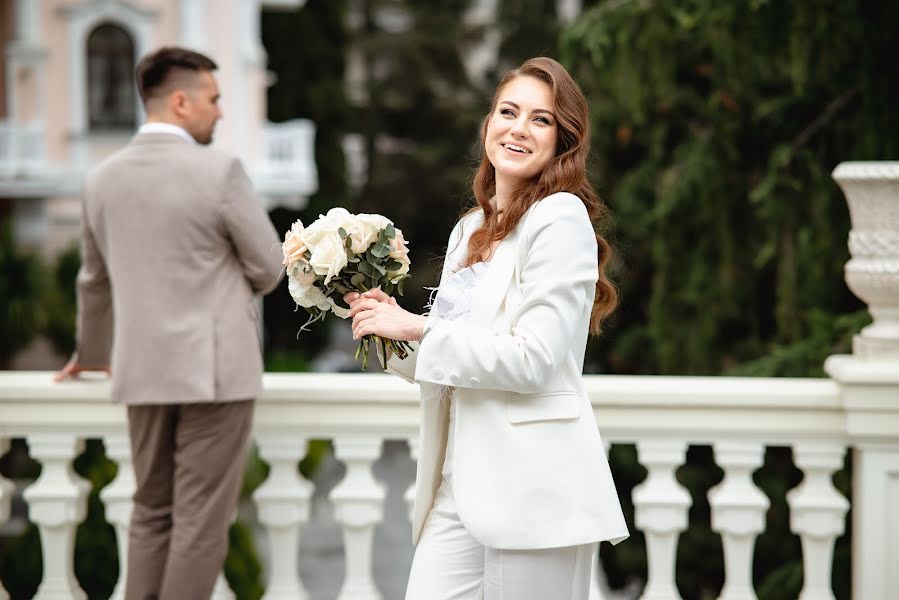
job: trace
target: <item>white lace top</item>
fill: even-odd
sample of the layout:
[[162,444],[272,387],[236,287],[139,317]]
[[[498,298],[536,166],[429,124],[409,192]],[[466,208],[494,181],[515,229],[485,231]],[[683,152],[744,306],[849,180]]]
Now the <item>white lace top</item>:
[[[431,317],[453,321],[464,321],[468,319],[471,307],[471,301],[475,290],[487,271],[488,263],[480,262],[449,275],[443,283],[437,290],[431,305]],[[455,411],[456,407],[454,402],[450,399],[447,447],[442,474],[445,480],[451,484],[452,478],[452,462],[454,446],[456,416]]]

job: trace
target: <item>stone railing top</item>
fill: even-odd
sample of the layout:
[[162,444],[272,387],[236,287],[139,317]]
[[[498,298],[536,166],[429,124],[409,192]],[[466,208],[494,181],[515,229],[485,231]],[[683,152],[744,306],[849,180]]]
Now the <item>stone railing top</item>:
[[863,162],[865,161],[851,162],[841,162],[833,171],[832,176],[836,181],[855,179],[895,179],[899,178],[899,161]]
[[[843,439],[845,432],[845,416],[836,382],[828,379],[624,376],[587,376],[583,379],[603,435],[609,441],[628,442],[649,437],[669,436],[700,443],[737,438],[759,440],[771,444],[787,444],[799,438]],[[264,390],[257,407],[255,422],[257,433],[294,433],[300,437],[330,437],[355,433],[407,439],[418,431],[418,388],[390,375],[371,374],[267,373],[264,377]],[[52,372],[0,372],[0,436],[20,436],[37,431],[77,431],[89,438],[123,426],[124,410],[108,401],[109,385],[107,381],[80,381],[52,384]]]

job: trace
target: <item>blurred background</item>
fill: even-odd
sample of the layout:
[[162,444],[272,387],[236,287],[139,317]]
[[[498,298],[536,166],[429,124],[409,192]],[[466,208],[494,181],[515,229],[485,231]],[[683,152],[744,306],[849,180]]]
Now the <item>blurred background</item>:
[[[825,356],[849,350],[851,335],[871,319],[842,281],[850,222],[844,198],[829,174],[841,161],[899,159],[899,85],[894,58],[899,47],[899,3],[895,0],[320,0],[152,1],[0,0],[0,71],[0,344],[0,369],[57,369],[73,349],[79,184],[86,169],[129,139],[142,117],[131,75],[136,59],[159,44],[183,44],[208,53],[218,62],[225,118],[218,127],[216,144],[242,156],[276,227],[283,233],[296,218],[308,223],[332,206],[387,215],[405,232],[413,265],[403,305],[421,310],[436,279],[451,224],[472,203],[470,180],[476,160],[476,133],[501,74],[533,55],[553,56],[569,68],[591,102],[591,179],[615,217],[607,232],[618,250],[613,274],[621,290],[621,306],[601,337],[590,340],[587,373],[820,377]],[[757,542],[752,574],[759,599],[795,598],[802,584],[799,539],[789,531],[784,493],[801,479],[787,448],[769,448],[754,481],[771,499],[767,529]],[[348,324],[332,318],[297,336],[302,321],[284,285],[263,300],[267,371],[356,370]],[[722,479],[709,448],[691,448],[677,478],[692,494],[691,525],[678,544],[678,587],[684,599],[715,598],[723,583],[720,537],[710,529],[706,491]],[[117,562],[111,527],[104,522],[95,491],[114,477],[115,466],[91,443],[75,468],[94,483],[90,517],[79,530],[76,574],[91,598],[107,598],[117,575],[107,568]],[[35,528],[0,529],[0,578],[13,598],[29,598],[40,580],[40,556]],[[261,596],[261,569],[251,537],[239,522],[233,530],[228,577],[239,599]],[[647,577],[641,534],[614,549],[603,547],[602,560],[612,589]],[[610,455],[623,499],[646,476],[631,446],[614,446]],[[15,445],[0,462],[0,473],[11,479],[34,478],[38,467]],[[848,530],[836,547],[834,593],[849,598]],[[265,466],[257,461],[249,468],[246,493],[265,478]],[[308,476],[329,447],[322,442],[302,465]],[[849,463],[833,480],[842,493],[849,495]]]

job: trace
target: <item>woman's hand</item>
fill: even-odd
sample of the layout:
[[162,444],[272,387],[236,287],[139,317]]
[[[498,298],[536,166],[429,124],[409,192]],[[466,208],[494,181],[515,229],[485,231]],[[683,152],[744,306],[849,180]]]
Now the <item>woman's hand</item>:
[[378,288],[374,288],[361,295],[357,293],[345,294],[344,299],[350,306],[349,316],[353,318],[353,337],[358,340],[366,335],[375,335],[385,338],[404,341],[416,341],[420,339],[426,322],[426,317],[409,312],[401,308],[393,297],[389,296]]

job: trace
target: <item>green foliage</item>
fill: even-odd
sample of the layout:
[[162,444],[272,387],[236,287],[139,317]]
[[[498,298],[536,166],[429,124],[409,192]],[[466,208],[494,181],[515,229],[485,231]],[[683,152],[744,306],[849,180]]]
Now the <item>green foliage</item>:
[[98,440],[87,440],[84,452],[74,462],[75,471],[92,485],[88,498],[87,516],[77,529],[75,542],[76,548],[74,570],[80,585],[90,600],[102,600],[110,596],[118,579],[121,568],[118,561],[117,542],[114,528],[106,521],[104,507],[99,495],[100,490],[114,479],[118,470],[116,465],[105,457],[102,442]]
[[[479,39],[485,32],[466,25],[462,17],[469,3],[457,0],[436,5],[418,2],[389,0],[365,0],[360,4],[364,18],[359,31],[352,40],[352,48],[361,55],[366,75],[359,92],[366,99],[354,108],[353,130],[363,136],[368,161],[365,184],[356,202],[357,212],[380,213],[389,217],[409,241],[413,277],[406,284],[407,299],[404,304],[412,310],[421,310],[428,298],[424,286],[435,285],[449,230],[470,194],[468,181],[475,159],[471,151],[479,123],[486,110],[484,92],[467,77],[460,55],[460,48]],[[408,24],[400,31],[385,29],[384,20],[375,18],[376,11],[395,8],[407,14]]]
[[263,596],[265,590],[262,580],[262,570],[261,565],[257,557],[250,528],[241,521],[236,521],[229,530],[229,551],[226,557],[224,568],[225,576],[235,596],[241,600],[257,600]]
[[[623,295],[622,309],[610,334],[592,349],[596,362],[621,373],[717,374],[725,371],[802,375],[819,374],[825,351],[845,335],[831,325],[834,317],[859,310],[860,305],[841,282],[849,223],[845,202],[829,174],[839,161],[895,158],[899,152],[899,117],[891,107],[899,103],[899,85],[885,59],[893,45],[888,32],[899,26],[899,14],[873,2],[816,0],[809,2],[692,0],[688,2],[606,2],[596,6],[562,34],[562,55],[591,100],[595,179],[615,214],[623,257],[618,267]],[[771,353],[773,357],[740,370],[738,366]]]
[[73,245],[55,258],[51,282],[45,303],[47,310],[48,316],[44,334],[50,341],[57,353],[67,356],[71,354],[75,348],[76,310],[76,280],[78,271],[80,267],[80,253],[77,245]]
[[15,353],[24,348],[36,338],[47,321],[46,309],[41,301],[47,293],[48,283],[47,271],[40,259],[33,254],[17,250],[14,244],[10,227],[5,225],[0,232],[0,296],[4,305],[0,313],[0,368],[5,368]]

